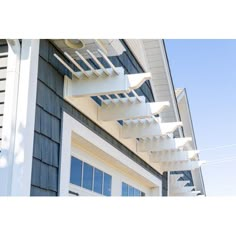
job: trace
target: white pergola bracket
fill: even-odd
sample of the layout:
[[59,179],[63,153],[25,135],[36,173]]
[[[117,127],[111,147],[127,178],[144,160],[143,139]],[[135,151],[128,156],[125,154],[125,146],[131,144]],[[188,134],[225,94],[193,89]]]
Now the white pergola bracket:
[[167,151],[155,152],[151,152],[149,156],[150,157],[150,161],[155,163],[166,162],[167,162],[186,161],[192,159],[194,159],[199,152],[200,151],[195,150],[187,151],[179,150],[176,150],[172,151]]
[[182,126],[182,122],[163,123],[159,123],[155,122],[149,123],[148,121],[144,121],[143,125],[137,120],[130,120],[132,121],[124,122],[124,124],[120,130],[120,137],[123,138],[141,138],[159,136],[166,135],[175,131],[178,127]]
[[185,187],[186,185],[190,183],[190,181],[188,180],[182,180],[178,181],[172,182],[170,180],[170,189],[181,188]]
[[193,161],[187,160],[189,161],[169,162],[162,162],[161,165],[160,165],[163,172],[166,171],[184,171],[193,170],[198,168],[203,164],[206,162],[202,161]]
[[170,194],[170,196],[196,196],[202,192],[199,191],[189,191],[191,192],[179,193]]
[[129,93],[130,91],[139,87],[147,80],[152,78],[150,73],[145,73],[130,75],[125,75],[123,67],[118,67],[117,70],[120,74],[113,73],[113,69],[109,68],[105,69],[109,72],[109,75],[104,74],[102,69],[96,70],[99,74],[98,78],[91,69],[91,71],[86,71],[87,77],[81,72],[75,72],[76,76],[72,73],[72,80],[67,76],[64,77],[65,86],[66,88],[64,92],[64,96],[68,97],[76,97],[93,96],[111,94]]
[[186,138],[188,137],[182,138],[171,138],[167,136],[165,137],[156,138],[148,139],[142,139],[138,142],[137,143],[137,151],[140,152],[156,151],[175,150],[182,148],[189,142],[193,139],[191,138]]
[[135,101],[131,103],[126,97],[124,98],[120,98],[112,99],[112,103],[109,99],[106,103],[102,103],[101,107],[98,107],[98,120],[106,121],[119,120],[123,120],[137,118],[147,118],[157,114],[166,107],[168,106],[169,102],[161,102],[147,103],[145,102],[146,98],[143,96],[139,96],[140,100],[138,100],[135,96],[131,98]]
[[170,188],[170,193],[172,194],[185,193],[190,192],[197,187],[193,186],[190,186],[178,187],[177,186],[173,188]]

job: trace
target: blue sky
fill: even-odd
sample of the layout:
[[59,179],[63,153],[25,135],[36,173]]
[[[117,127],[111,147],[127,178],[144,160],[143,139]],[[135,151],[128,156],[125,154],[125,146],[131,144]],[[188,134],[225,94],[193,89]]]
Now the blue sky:
[[[185,87],[187,91],[192,118],[198,149],[202,150],[199,157],[203,160],[209,161],[209,163],[203,166],[202,169],[207,196],[225,196],[236,195],[236,145],[234,146],[205,151],[202,149],[212,148],[232,144],[236,144],[236,40],[193,40],[165,40],[165,43],[175,88],[180,88]],[[211,164],[210,161],[220,160],[231,157],[235,158],[231,161]]]

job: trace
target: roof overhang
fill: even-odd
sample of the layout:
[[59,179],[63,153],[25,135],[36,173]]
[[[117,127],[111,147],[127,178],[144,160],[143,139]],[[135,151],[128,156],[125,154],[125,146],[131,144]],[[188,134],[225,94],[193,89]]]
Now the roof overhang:
[[[155,100],[159,102],[162,101],[170,101],[170,106],[168,110],[161,113],[160,117],[163,122],[176,122],[180,121],[180,117],[174,90],[174,86],[172,80],[165,48],[164,41],[157,39],[143,39],[145,40],[137,39],[127,39],[126,42],[129,47],[132,51],[136,58],[145,70],[151,72],[152,76],[152,80],[150,81]],[[178,136],[183,137],[183,133],[180,127]]]

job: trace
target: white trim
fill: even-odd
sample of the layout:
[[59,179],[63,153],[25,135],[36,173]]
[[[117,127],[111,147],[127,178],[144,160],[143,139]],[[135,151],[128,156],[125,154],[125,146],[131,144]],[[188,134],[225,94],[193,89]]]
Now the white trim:
[[21,61],[20,69],[19,88],[17,108],[18,109],[17,114],[15,136],[14,162],[13,167],[12,184],[11,195],[30,196],[31,176],[32,167],[33,145],[35,114],[36,101],[37,83],[38,63],[39,51],[39,40],[31,40],[25,39],[22,40]]
[[72,131],[86,140],[92,143],[97,147],[98,147],[104,152],[110,155],[112,154],[112,158],[122,164],[131,169],[146,179],[150,182],[155,186],[158,186],[161,191],[162,187],[162,184],[160,179],[156,177],[139,165],[130,159],[110,144],[94,133],[86,127],[76,120],[67,114],[68,113],[63,112],[63,121],[62,144],[61,154],[60,173],[60,177],[59,196],[68,196],[70,175],[70,167],[71,151]]
[[[176,119],[176,121],[180,121],[180,115],[178,111],[178,105],[176,100],[175,91],[173,86],[172,81],[170,74],[169,67],[167,61],[167,57],[166,52],[164,48],[164,45],[163,40],[159,40],[161,53],[163,59],[164,67],[166,72],[166,76],[168,83],[170,91],[171,97],[173,104],[174,111]],[[180,137],[183,137],[182,129],[180,127],[179,130]]]
[[8,46],[8,57],[6,81],[6,87],[4,105],[3,127],[2,134],[2,141],[0,163],[0,196],[7,196],[11,194],[11,190],[12,172],[14,156],[15,129],[16,123],[17,98],[18,96],[18,87],[20,67],[20,55],[21,51],[20,44],[18,40],[7,40]]

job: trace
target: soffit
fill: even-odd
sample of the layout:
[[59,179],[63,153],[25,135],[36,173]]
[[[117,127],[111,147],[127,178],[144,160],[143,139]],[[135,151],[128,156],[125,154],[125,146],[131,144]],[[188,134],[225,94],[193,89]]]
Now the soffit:
[[160,114],[163,122],[172,122],[179,121],[176,114],[178,109],[176,105],[175,101],[173,101],[173,97],[174,89],[168,80],[167,75],[170,71],[166,71],[166,67],[165,65],[163,52],[161,48],[161,44],[162,40],[154,39],[146,39],[142,40],[138,39],[129,39],[125,40],[135,56],[144,69],[146,71],[152,74],[151,84],[154,95],[156,101],[170,101],[170,106],[168,110]]
[[65,40],[63,39],[54,39],[50,41],[55,45],[55,46],[61,50],[61,51],[66,52],[75,59],[78,60],[80,59],[76,53],[75,52],[76,50],[86,58],[90,58],[86,50],[88,49],[97,57],[102,57],[100,56],[102,55],[98,54],[97,49],[99,49],[103,51],[106,55],[110,56],[114,56],[122,54],[125,49],[120,40],[116,39],[80,39],[84,45],[84,47],[79,49],[70,48],[65,44]]

